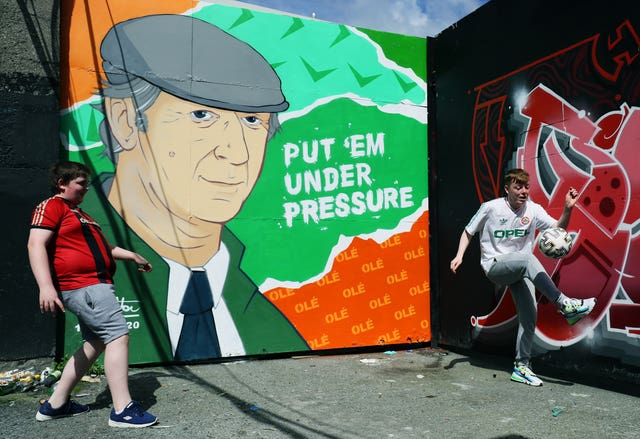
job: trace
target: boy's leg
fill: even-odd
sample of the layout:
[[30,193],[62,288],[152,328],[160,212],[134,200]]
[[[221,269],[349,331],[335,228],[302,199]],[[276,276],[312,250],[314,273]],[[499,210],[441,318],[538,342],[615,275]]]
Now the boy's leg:
[[68,361],[63,370],[62,374],[54,391],[49,400],[51,407],[55,409],[60,407],[68,401],[71,392],[83,376],[87,373],[89,369],[104,349],[104,344],[98,340],[85,341],[83,344]]
[[128,380],[128,359],[129,339],[129,335],[124,335],[106,344],[104,361],[105,373],[113,402],[113,408],[119,414],[132,400],[129,389]]
[[132,428],[147,427],[153,425],[157,422],[157,417],[145,411],[139,403],[132,400],[130,394],[128,383],[128,359],[129,335],[123,335],[107,343],[105,351],[105,371],[109,388],[111,392],[113,403],[113,408],[110,415],[108,425],[112,427],[127,428]]

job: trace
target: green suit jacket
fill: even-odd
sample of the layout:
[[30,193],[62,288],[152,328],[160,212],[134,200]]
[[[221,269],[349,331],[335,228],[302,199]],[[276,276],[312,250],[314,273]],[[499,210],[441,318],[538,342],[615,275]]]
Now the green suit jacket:
[[[81,206],[100,224],[110,243],[137,252],[148,260],[153,266],[153,272],[141,273],[134,264],[119,264],[114,280],[116,292],[130,327],[130,364],[165,362],[173,360],[166,319],[169,271],[169,266],[159,255],[131,230],[119,215],[111,206],[99,187],[94,186],[95,190],[89,192]],[[244,246],[231,231],[224,227],[221,239],[230,252],[230,263],[222,294],[244,346],[247,355],[290,352],[308,350],[309,346],[295,328],[275,305],[268,300],[240,267]]]

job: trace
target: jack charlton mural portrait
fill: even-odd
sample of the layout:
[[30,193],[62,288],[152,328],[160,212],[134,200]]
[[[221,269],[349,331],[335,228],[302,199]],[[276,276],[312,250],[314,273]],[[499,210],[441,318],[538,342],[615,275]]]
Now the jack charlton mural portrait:
[[[404,176],[399,171],[415,152],[405,139],[414,131],[426,142],[425,84],[412,70],[381,61],[375,45],[355,29],[200,2],[200,8],[180,10],[181,2],[132,7],[121,1],[109,2],[118,13],[107,19],[96,6],[74,5],[70,23],[67,107],[62,111],[61,134],[67,157],[87,164],[96,176],[84,203],[103,227],[106,235],[147,256],[155,271],[146,277],[123,265],[116,273],[120,303],[131,331],[131,363],[188,361],[429,339],[427,219],[426,158],[418,160]],[[97,31],[91,58],[73,34],[82,34],[85,26]],[[65,346],[80,336],[71,317],[66,323]],[[310,68],[313,55],[334,66],[323,73]],[[365,58],[344,62],[356,47],[370,48]],[[303,44],[321,38],[324,49],[314,52]],[[357,70],[366,66],[376,74],[366,79]],[[421,39],[388,34],[413,45]],[[376,291],[380,275],[388,287]],[[338,59],[330,55],[349,43]],[[329,74],[337,76],[332,82],[322,80]],[[395,95],[390,96],[389,83],[394,83]],[[92,90],[82,98],[80,89]],[[260,37],[258,29],[270,29]],[[296,40],[286,33],[297,32]]]

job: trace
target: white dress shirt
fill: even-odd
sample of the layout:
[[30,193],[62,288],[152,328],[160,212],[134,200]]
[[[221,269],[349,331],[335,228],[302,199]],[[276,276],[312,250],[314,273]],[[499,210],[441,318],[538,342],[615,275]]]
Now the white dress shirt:
[[225,245],[221,242],[219,251],[202,267],[186,267],[170,259],[163,258],[169,266],[169,276],[167,306],[167,320],[172,352],[175,355],[183,324],[184,314],[179,312],[190,277],[191,271],[206,270],[212,292],[213,304],[212,312],[220,345],[221,356],[240,356],[246,354],[244,346],[223,297],[222,293],[228,270],[230,257],[229,252]]

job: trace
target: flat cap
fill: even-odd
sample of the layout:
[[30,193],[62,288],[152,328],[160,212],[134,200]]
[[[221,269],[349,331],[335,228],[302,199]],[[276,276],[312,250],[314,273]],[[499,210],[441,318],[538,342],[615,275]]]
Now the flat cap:
[[101,44],[101,54],[103,61],[103,68],[108,80],[113,84],[123,84],[137,76],[157,86],[164,91],[180,98],[207,106],[242,112],[278,112],[286,110],[289,105],[282,92],[280,79],[272,67],[255,49],[215,26],[197,18],[180,15],[150,15],[136,18],[116,24],[108,32]]

